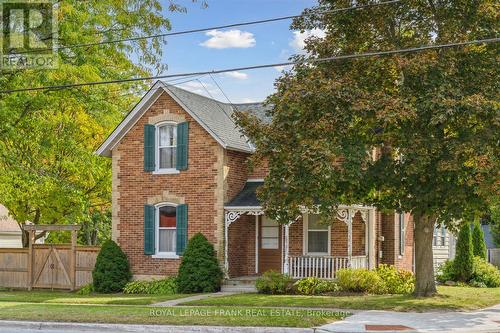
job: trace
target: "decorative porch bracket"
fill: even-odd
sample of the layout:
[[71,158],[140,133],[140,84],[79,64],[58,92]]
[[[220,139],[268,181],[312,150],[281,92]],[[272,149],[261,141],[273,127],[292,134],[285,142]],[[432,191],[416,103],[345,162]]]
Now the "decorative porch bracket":
[[353,219],[357,212],[359,212],[361,216],[362,220],[365,224],[368,222],[369,210],[368,208],[348,207],[350,208],[342,208],[337,211],[337,218],[347,224],[348,230],[348,245],[347,243],[349,265],[351,265],[352,257],[352,225]]
[[229,226],[234,222],[239,219],[241,215],[251,215],[255,216],[264,214],[264,211],[260,209],[256,209],[254,210],[234,210],[226,211],[225,215],[224,232],[224,273],[226,278],[229,278],[228,271],[229,267],[228,258],[228,238],[229,240],[228,234]]

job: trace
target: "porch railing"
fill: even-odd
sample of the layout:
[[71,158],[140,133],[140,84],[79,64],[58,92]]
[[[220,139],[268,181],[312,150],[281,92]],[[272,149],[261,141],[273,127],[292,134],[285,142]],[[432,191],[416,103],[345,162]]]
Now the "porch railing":
[[352,256],[349,261],[349,257],[339,257],[327,256],[323,257],[307,256],[291,256],[289,259],[289,273],[291,277],[296,279],[308,277],[316,277],[324,279],[332,279],[336,277],[336,272],[341,269],[346,268],[367,268],[367,256]]

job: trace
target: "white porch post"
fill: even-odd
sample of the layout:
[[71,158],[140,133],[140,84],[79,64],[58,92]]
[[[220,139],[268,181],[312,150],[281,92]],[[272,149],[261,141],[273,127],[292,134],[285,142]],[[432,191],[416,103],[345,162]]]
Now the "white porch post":
[[347,213],[348,214],[346,224],[347,222],[348,230],[348,260],[350,266],[352,262],[352,226],[353,212],[350,208]]
[[368,240],[367,238],[368,249],[367,253],[368,257],[368,269],[374,269],[376,265],[376,246],[375,242],[376,238],[376,213],[375,209],[370,209],[368,215],[368,221],[367,225],[368,231]]
[[288,223],[284,225],[284,257],[283,272],[284,274],[288,274],[289,272],[289,223]]
[[228,233],[230,224],[236,220],[240,217],[241,212],[231,211],[229,211],[225,213],[224,234],[224,273],[226,278],[230,277],[229,276],[228,271],[229,267],[228,258]]

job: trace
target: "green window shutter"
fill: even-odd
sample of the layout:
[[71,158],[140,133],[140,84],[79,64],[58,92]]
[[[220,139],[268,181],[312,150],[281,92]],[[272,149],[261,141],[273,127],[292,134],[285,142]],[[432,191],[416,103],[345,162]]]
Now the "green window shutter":
[[187,232],[188,228],[188,209],[187,204],[182,204],[177,206],[176,213],[176,254],[181,256],[187,244],[188,236]]
[[155,125],[145,124],[144,127],[144,171],[150,172],[155,170]]
[[151,255],[155,254],[155,207],[151,205],[144,205],[144,254]]
[[188,166],[188,142],[189,122],[184,122],[177,125],[177,139],[176,162],[176,170],[187,170]]

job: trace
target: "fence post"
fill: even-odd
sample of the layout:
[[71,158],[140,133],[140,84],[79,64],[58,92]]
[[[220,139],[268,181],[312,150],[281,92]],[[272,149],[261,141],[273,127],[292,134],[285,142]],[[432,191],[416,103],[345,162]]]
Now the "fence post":
[[35,231],[31,229],[28,233],[28,258],[27,262],[28,268],[28,290],[32,291],[33,284],[34,264],[34,257],[33,246],[35,235]]
[[72,230],[71,233],[71,244],[70,265],[70,270],[71,290],[75,290],[76,286],[76,248],[77,234],[76,230]]

